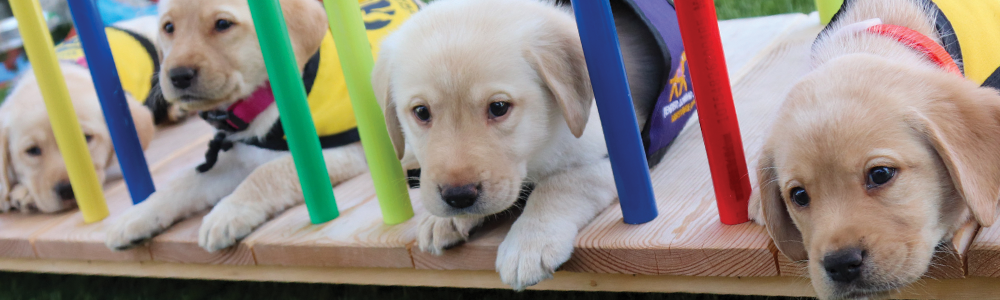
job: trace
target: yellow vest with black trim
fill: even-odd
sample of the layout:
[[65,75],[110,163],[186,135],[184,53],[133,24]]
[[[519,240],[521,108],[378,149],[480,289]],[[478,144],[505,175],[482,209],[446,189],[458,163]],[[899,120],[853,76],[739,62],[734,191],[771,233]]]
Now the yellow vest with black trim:
[[[108,26],[105,30],[123,89],[139,102],[144,102],[149,94],[152,85],[152,81],[158,67],[158,58],[150,40],[137,34],[123,29]],[[56,48],[56,52],[58,60],[71,62],[83,66],[87,66],[83,50],[77,35],[59,44]]]
[[[319,137],[335,135],[356,128],[357,124],[332,35],[328,31],[322,42],[319,52],[319,62],[314,81],[308,95],[308,103]],[[371,46],[373,55],[377,59],[381,41],[400,26],[406,20],[420,8],[414,0],[367,0],[360,3],[366,28],[366,32]]]
[[[938,17],[936,24],[940,33],[943,45],[962,67],[966,78],[980,84],[1000,89],[1000,31],[1000,0],[931,0],[942,13]],[[948,27],[953,28],[954,36],[949,36]]]

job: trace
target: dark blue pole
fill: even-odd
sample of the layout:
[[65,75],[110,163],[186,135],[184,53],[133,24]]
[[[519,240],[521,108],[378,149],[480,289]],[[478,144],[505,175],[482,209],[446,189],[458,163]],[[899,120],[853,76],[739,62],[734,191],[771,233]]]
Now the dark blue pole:
[[[146,199],[155,189],[141,145],[119,77],[99,11],[94,0],[69,0],[68,2],[93,80],[112,139],[114,148],[133,202],[138,203]],[[146,95],[133,95],[138,98]]]
[[641,224],[653,220],[658,214],[650,178],[647,160],[633,108],[632,99],[609,1],[605,0],[572,0],[573,6],[599,113],[601,119],[625,223],[632,224]]

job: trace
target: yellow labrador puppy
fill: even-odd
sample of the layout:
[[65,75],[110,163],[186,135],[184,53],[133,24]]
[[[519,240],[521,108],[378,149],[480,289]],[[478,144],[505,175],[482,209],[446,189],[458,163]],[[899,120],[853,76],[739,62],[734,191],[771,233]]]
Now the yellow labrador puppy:
[[[809,275],[820,299],[880,298],[919,279],[927,270],[937,246],[971,218],[984,226],[994,224],[1000,180],[1000,91],[993,89],[987,76],[998,67],[967,51],[981,47],[965,28],[972,22],[996,20],[950,14],[956,5],[982,5],[991,1],[858,0],[846,1],[843,9],[815,42],[812,55],[815,68],[793,87],[776,119],[760,159],[759,181],[763,221],[781,252],[794,260],[808,260]],[[960,53],[950,48],[962,41]],[[996,33],[979,38],[997,40]]]
[[[160,2],[160,42],[162,46],[162,70],[159,75],[163,98],[187,110],[200,111],[201,116],[219,129],[215,139],[210,143],[205,163],[177,178],[131,209],[108,230],[106,244],[113,249],[127,248],[145,240],[191,214],[215,206],[204,219],[199,234],[199,246],[211,252],[231,246],[273,215],[304,201],[293,161],[282,129],[251,14],[246,0],[171,0]],[[281,0],[281,4],[298,66],[304,71],[304,82],[309,92],[309,101],[317,127],[331,183],[335,184],[363,173],[367,166],[355,126],[354,115],[341,76],[338,60],[322,3],[314,0]],[[417,4],[411,0],[388,0],[373,13],[393,12],[391,16],[405,16],[417,10]],[[393,19],[368,28],[370,37],[373,30],[391,30],[401,20]]]
[[[45,213],[57,212],[76,206],[75,198],[61,154],[55,140],[35,74],[29,70],[19,81],[0,108],[0,212],[16,209],[23,212],[38,211]],[[81,127],[86,137],[89,150],[100,180],[120,178],[120,171],[110,137],[89,71],[74,65],[64,64],[62,68]],[[143,148],[151,141],[155,131],[151,112],[128,95],[130,109]]]
[[[617,197],[600,121],[592,112],[593,94],[575,19],[567,7],[531,0],[438,0],[429,5],[384,42],[373,75],[373,85],[384,110],[396,152],[406,161],[415,160],[421,168],[420,191],[424,206],[431,214],[419,224],[418,239],[420,250],[436,254],[468,239],[471,230],[482,224],[485,218],[514,206],[525,184],[535,185],[520,216],[499,248],[496,267],[503,281],[519,291],[552,276],[553,272],[570,257],[577,232]],[[663,64],[654,45],[638,43],[654,41],[653,36],[640,36],[643,26],[637,18],[617,18],[636,107],[649,107],[662,86],[656,69]],[[636,114],[646,116],[646,110]]]
[[[23,212],[37,211],[45,213],[56,212],[75,207],[75,198],[63,160],[54,138],[37,80],[33,72],[29,71],[18,79],[0,109],[0,213],[14,209]],[[121,173],[90,73],[87,68],[61,56],[64,61],[60,66],[65,78],[76,113],[86,138],[91,156],[100,181],[120,178]],[[132,92],[144,93],[148,88],[154,66],[151,62],[146,71],[128,69],[128,72],[119,72],[126,86],[126,97],[142,146],[146,147],[153,137],[155,130],[153,109],[163,114],[164,122],[169,118],[180,118],[180,113],[148,101],[145,106],[135,98],[145,98],[146,94],[133,96]],[[136,40],[155,35],[156,18],[139,18],[114,24],[117,34],[108,37],[117,42],[125,30],[136,36],[124,38]],[[57,49],[62,56],[63,50],[79,52],[82,61],[82,52],[77,44],[67,46],[64,42]],[[115,50],[138,51],[133,57],[151,56],[146,50],[139,48],[115,48]],[[150,50],[151,54],[155,56],[155,50]]]

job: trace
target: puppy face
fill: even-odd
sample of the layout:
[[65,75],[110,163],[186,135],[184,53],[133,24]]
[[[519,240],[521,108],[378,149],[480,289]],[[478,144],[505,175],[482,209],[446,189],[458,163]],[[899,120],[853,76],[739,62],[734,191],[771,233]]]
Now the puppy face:
[[[246,1],[234,0],[172,0],[160,2],[160,28],[158,39],[162,48],[161,57],[160,85],[164,97],[167,101],[178,104],[182,109],[194,111],[205,110],[233,103],[246,97],[267,81],[267,73],[252,18]],[[297,61],[301,67],[319,47],[326,29],[326,17],[320,2],[308,0],[282,0],[281,4]]]
[[401,158],[406,146],[419,162],[421,169],[421,194],[426,207],[436,215],[445,217],[463,214],[486,215],[500,212],[513,205],[528,174],[532,158],[556,136],[582,133],[587,120],[592,97],[581,48],[572,17],[553,7],[530,1],[509,1],[495,4],[519,6],[520,10],[486,11],[471,1],[441,1],[427,7],[384,41],[373,75],[373,85],[384,108],[391,137]]
[[985,226],[992,225],[1000,179],[999,156],[988,148],[998,144],[1000,99],[996,90],[984,89],[957,76],[940,71],[890,62],[867,55],[854,54],[833,60],[807,76],[793,88],[783,106],[761,158],[760,183],[764,213],[769,232],[782,252],[795,260],[807,260],[813,284],[821,298],[885,297],[891,291],[916,281],[927,269],[937,244],[948,237],[973,215]]
[[[41,104],[42,98],[33,74],[27,74],[9,96],[0,110],[0,172],[0,198],[5,199],[9,197],[16,198],[27,206],[21,210],[35,210],[47,213],[56,212],[75,207],[75,198],[61,153],[56,143],[46,110]],[[114,154],[110,138],[90,77],[80,73],[88,71],[63,68],[77,116],[87,141],[88,148],[100,181],[104,180],[104,170],[111,164]]]

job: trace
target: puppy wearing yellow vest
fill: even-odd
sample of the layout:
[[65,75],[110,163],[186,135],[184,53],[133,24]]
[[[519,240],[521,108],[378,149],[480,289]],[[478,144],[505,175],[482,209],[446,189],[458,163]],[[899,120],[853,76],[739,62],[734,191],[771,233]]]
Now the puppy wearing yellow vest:
[[[160,37],[163,57],[159,80],[163,98],[187,110],[196,111],[219,130],[211,142],[203,163],[165,186],[123,215],[108,231],[106,245],[113,249],[122,249],[138,244],[193,213],[215,206],[202,222],[198,245],[211,252],[231,246],[273,215],[303,202],[302,191],[278,116],[253,22],[246,0],[170,0],[160,2]],[[331,183],[336,184],[361,174],[368,169],[356,129],[356,122],[322,4],[314,0],[280,0],[296,60],[303,73],[303,80],[308,91],[308,103],[319,135]],[[381,40],[419,9],[418,0],[371,0],[360,3],[373,53],[377,53]]]
[[928,270],[937,245],[950,240],[958,228],[971,221],[987,227],[995,223],[1000,183],[1000,75],[997,70],[1000,64],[1000,0],[848,0],[815,42],[812,49],[812,70],[793,86],[780,110],[758,163],[760,202],[752,202],[757,221],[763,222],[781,253],[796,261],[807,261],[813,286],[821,299],[861,299],[884,298],[918,280]]
[[[55,141],[34,73],[29,71],[20,77],[0,108],[0,190],[0,211],[17,210],[23,212],[38,211],[46,213],[56,212],[75,207],[75,199],[61,155]],[[155,131],[154,125],[176,120],[183,115],[177,108],[160,101],[147,101],[158,64],[156,45],[151,38],[155,35],[158,20],[154,17],[143,17],[114,24],[106,30],[132,116],[143,147],[147,146]],[[58,45],[56,50],[75,110],[85,134],[94,165],[101,181],[117,178],[121,175],[95,89],[78,38],[74,37]]]

